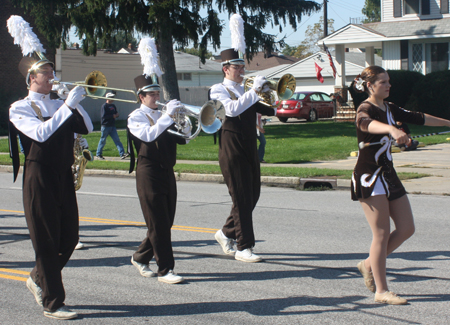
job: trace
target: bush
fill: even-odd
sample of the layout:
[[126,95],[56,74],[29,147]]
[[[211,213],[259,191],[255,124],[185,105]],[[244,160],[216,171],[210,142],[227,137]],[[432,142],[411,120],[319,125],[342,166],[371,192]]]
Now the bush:
[[[413,91],[414,86],[420,81],[422,81],[424,77],[421,73],[412,71],[402,70],[387,70],[390,78],[390,82],[392,86],[390,90],[390,96],[385,100],[392,102],[401,107],[405,107]],[[354,80],[349,89],[351,95],[353,99],[355,109],[357,109],[361,102],[368,98],[367,92],[358,93],[353,89]]]
[[424,75],[418,72],[413,71],[399,70],[388,70],[388,75],[389,73],[391,87],[390,92],[390,96],[386,98],[386,102],[387,101],[394,103],[400,107],[405,107],[410,97],[413,92],[413,89],[417,83],[423,80]]
[[440,71],[431,73],[426,75],[418,82],[417,82],[412,90],[412,94],[405,106],[406,109],[414,111],[419,111],[443,118],[450,119],[450,70],[445,71]]
[[21,91],[17,91],[9,93],[4,91],[5,90],[0,90],[0,134],[1,136],[8,135],[9,107],[10,109],[11,104],[16,101],[20,98],[22,98],[26,96],[26,92],[24,93]]

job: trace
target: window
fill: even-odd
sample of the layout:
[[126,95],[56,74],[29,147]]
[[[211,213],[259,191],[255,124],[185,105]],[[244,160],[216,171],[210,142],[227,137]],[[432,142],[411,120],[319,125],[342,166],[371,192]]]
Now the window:
[[331,102],[333,100],[326,94],[321,94],[323,98],[323,100],[327,102]]
[[322,101],[322,99],[320,95],[321,94],[314,93],[316,94],[312,94],[310,97],[310,100],[313,101]]
[[303,93],[299,93],[298,96],[298,100],[302,100],[307,96]]
[[444,71],[449,69],[449,43],[429,43],[425,45],[426,59],[426,74],[433,72],[438,71]]
[[412,70],[426,74],[437,71],[444,71],[450,69],[450,54],[449,56],[450,42],[443,42],[441,43],[418,43],[412,44],[411,50],[412,52]]
[[419,72],[424,74],[423,67],[423,55],[422,44],[413,44],[412,47],[412,57],[413,71]]
[[177,73],[177,79],[178,81],[183,80],[188,81],[192,80],[192,76],[191,73]]
[[404,14],[420,14],[420,0],[404,0]]

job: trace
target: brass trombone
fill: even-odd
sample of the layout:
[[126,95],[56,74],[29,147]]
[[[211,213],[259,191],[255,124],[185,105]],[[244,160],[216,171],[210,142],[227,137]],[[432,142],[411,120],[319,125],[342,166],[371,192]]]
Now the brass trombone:
[[[114,97],[113,101],[117,101],[133,103],[139,103],[139,99],[135,91],[131,90],[116,88],[107,87],[107,81],[105,76],[101,71],[94,70],[86,76],[85,81],[75,82],[64,82],[57,80],[52,79],[50,82],[51,84],[56,85],[60,84],[65,85],[81,86],[85,88],[86,92],[86,97],[90,97],[96,99],[109,99],[104,96],[108,90],[119,92],[125,92],[132,93],[135,98],[134,100],[122,99]],[[66,93],[62,95],[67,95]]]
[[[261,99],[261,103],[271,107],[276,107],[272,104],[274,104],[276,100],[274,93],[275,92],[278,97],[278,100],[285,100],[291,98],[295,91],[296,87],[296,82],[295,77],[291,74],[284,74],[278,81],[271,79],[269,79],[263,84],[268,86],[272,91],[264,92],[258,92],[258,95]],[[252,88],[255,77],[250,77],[245,80],[244,86],[244,90],[247,91]]]

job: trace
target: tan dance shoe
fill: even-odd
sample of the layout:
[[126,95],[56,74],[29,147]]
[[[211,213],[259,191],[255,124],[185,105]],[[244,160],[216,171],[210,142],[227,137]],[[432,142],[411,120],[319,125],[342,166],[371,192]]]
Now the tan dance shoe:
[[365,260],[361,260],[357,265],[358,270],[359,270],[362,275],[363,276],[366,287],[372,292],[374,293],[376,292],[376,288],[375,283],[372,272],[367,271],[367,270],[365,267]]

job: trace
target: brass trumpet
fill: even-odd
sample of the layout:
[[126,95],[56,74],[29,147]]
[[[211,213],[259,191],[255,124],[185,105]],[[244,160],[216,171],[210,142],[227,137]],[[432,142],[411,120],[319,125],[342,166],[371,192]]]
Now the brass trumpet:
[[54,79],[50,80],[50,83],[56,85],[60,84],[65,85],[81,86],[85,88],[86,92],[86,97],[90,97],[96,99],[108,99],[103,95],[109,90],[119,92],[124,92],[131,93],[135,96],[135,100],[122,99],[114,97],[113,101],[117,101],[133,103],[139,103],[139,99],[135,91],[131,90],[115,88],[107,87],[107,81],[105,76],[101,71],[94,70],[86,76],[85,81],[75,82],[64,82]]
[[[225,118],[225,110],[223,104],[217,100],[209,100],[201,107],[181,103],[173,117],[177,131],[171,130],[169,128],[168,132],[188,140],[192,140],[203,130],[205,133],[212,134],[216,132],[221,128],[223,119]],[[198,123],[196,131],[190,136],[182,132],[182,130],[187,129],[187,133],[191,132],[193,127],[189,117],[197,119]],[[156,103],[163,106],[162,113],[166,113],[166,105],[157,101]]]
[[[278,81],[270,79],[268,79],[264,85],[266,85],[273,91],[263,92],[258,92],[258,95],[261,99],[261,103],[271,107],[275,107],[276,98],[274,93],[276,93],[278,100],[285,100],[291,98],[295,91],[296,85],[295,77],[291,74],[284,74]],[[244,90],[247,91],[253,87],[254,77],[249,77],[251,78],[247,78],[244,84]]]

